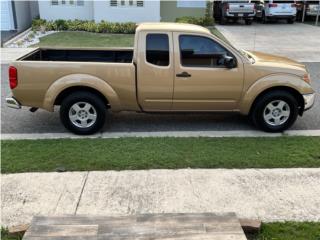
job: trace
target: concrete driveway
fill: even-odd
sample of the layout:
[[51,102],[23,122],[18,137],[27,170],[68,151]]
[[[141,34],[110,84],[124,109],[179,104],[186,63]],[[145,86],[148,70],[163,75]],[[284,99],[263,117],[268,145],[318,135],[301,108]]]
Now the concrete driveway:
[[253,25],[249,26],[241,24],[223,25],[217,25],[217,29],[236,47],[248,50],[253,50],[266,52],[272,54],[286,56],[300,62],[320,62],[320,27],[299,23],[291,24],[273,23],[267,24],[253,23]]

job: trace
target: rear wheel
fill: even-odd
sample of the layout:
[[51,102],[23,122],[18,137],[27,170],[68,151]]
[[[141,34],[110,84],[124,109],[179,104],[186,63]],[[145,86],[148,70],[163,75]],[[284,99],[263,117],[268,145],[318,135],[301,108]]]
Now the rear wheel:
[[60,117],[61,121],[66,128],[72,132],[76,134],[85,135],[92,134],[96,132],[102,128],[105,122],[106,112],[106,107],[104,101],[100,97],[93,93],[84,91],[78,91],[69,95],[64,99],[62,101],[60,109]]
[[251,114],[251,118],[254,124],[259,128],[265,131],[270,132],[279,132],[283,131],[287,129],[294,123],[297,118],[298,114],[298,108],[299,106],[297,101],[293,95],[286,91],[276,90],[271,92],[267,93],[258,99],[254,105]]

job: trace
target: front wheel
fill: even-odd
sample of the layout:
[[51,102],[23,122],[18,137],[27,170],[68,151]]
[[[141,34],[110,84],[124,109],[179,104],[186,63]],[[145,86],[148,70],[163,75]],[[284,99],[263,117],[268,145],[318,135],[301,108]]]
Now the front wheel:
[[285,91],[277,90],[268,93],[259,98],[254,105],[251,114],[251,118],[254,124],[259,128],[265,131],[270,132],[281,132],[287,129],[294,123],[297,118],[299,105],[296,99],[293,95]]
[[64,99],[62,101],[60,109],[60,117],[61,121],[66,128],[72,132],[76,134],[82,135],[86,135],[95,133],[102,128],[105,122],[106,112],[106,107],[103,100],[97,95],[93,93],[84,91],[78,91],[69,95]]

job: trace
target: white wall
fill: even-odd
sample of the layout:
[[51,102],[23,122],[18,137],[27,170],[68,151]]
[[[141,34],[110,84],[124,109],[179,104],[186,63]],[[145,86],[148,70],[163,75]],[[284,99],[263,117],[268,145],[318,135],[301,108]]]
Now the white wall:
[[83,20],[93,20],[93,1],[84,1],[84,6],[77,6],[76,1],[75,1],[74,5],[70,5],[67,0],[66,3],[68,4],[62,5],[60,0],[58,5],[51,5],[51,1],[47,0],[39,0],[39,8],[40,18],[48,20],[52,20],[63,19],[67,20],[71,19],[72,20],[76,19]]
[[113,22],[159,22],[160,20],[160,0],[145,0],[143,7],[130,6],[124,7],[121,6],[113,7],[110,6],[110,1],[94,1],[94,21],[99,22],[102,20]]

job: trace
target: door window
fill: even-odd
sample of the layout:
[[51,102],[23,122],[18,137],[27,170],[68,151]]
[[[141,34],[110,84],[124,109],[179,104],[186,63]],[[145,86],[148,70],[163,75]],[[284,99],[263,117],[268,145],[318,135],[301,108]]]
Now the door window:
[[167,34],[148,34],[146,37],[146,59],[148,63],[159,66],[168,66],[169,64],[169,39]]
[[180,49],[181,63],[182,66],[191,67],[225,67],[223,61],[224,60],[223,56],[229,55],[228,51],[218,43],[209,38],[200,36],[186,35],[180,35],[179,38]]

